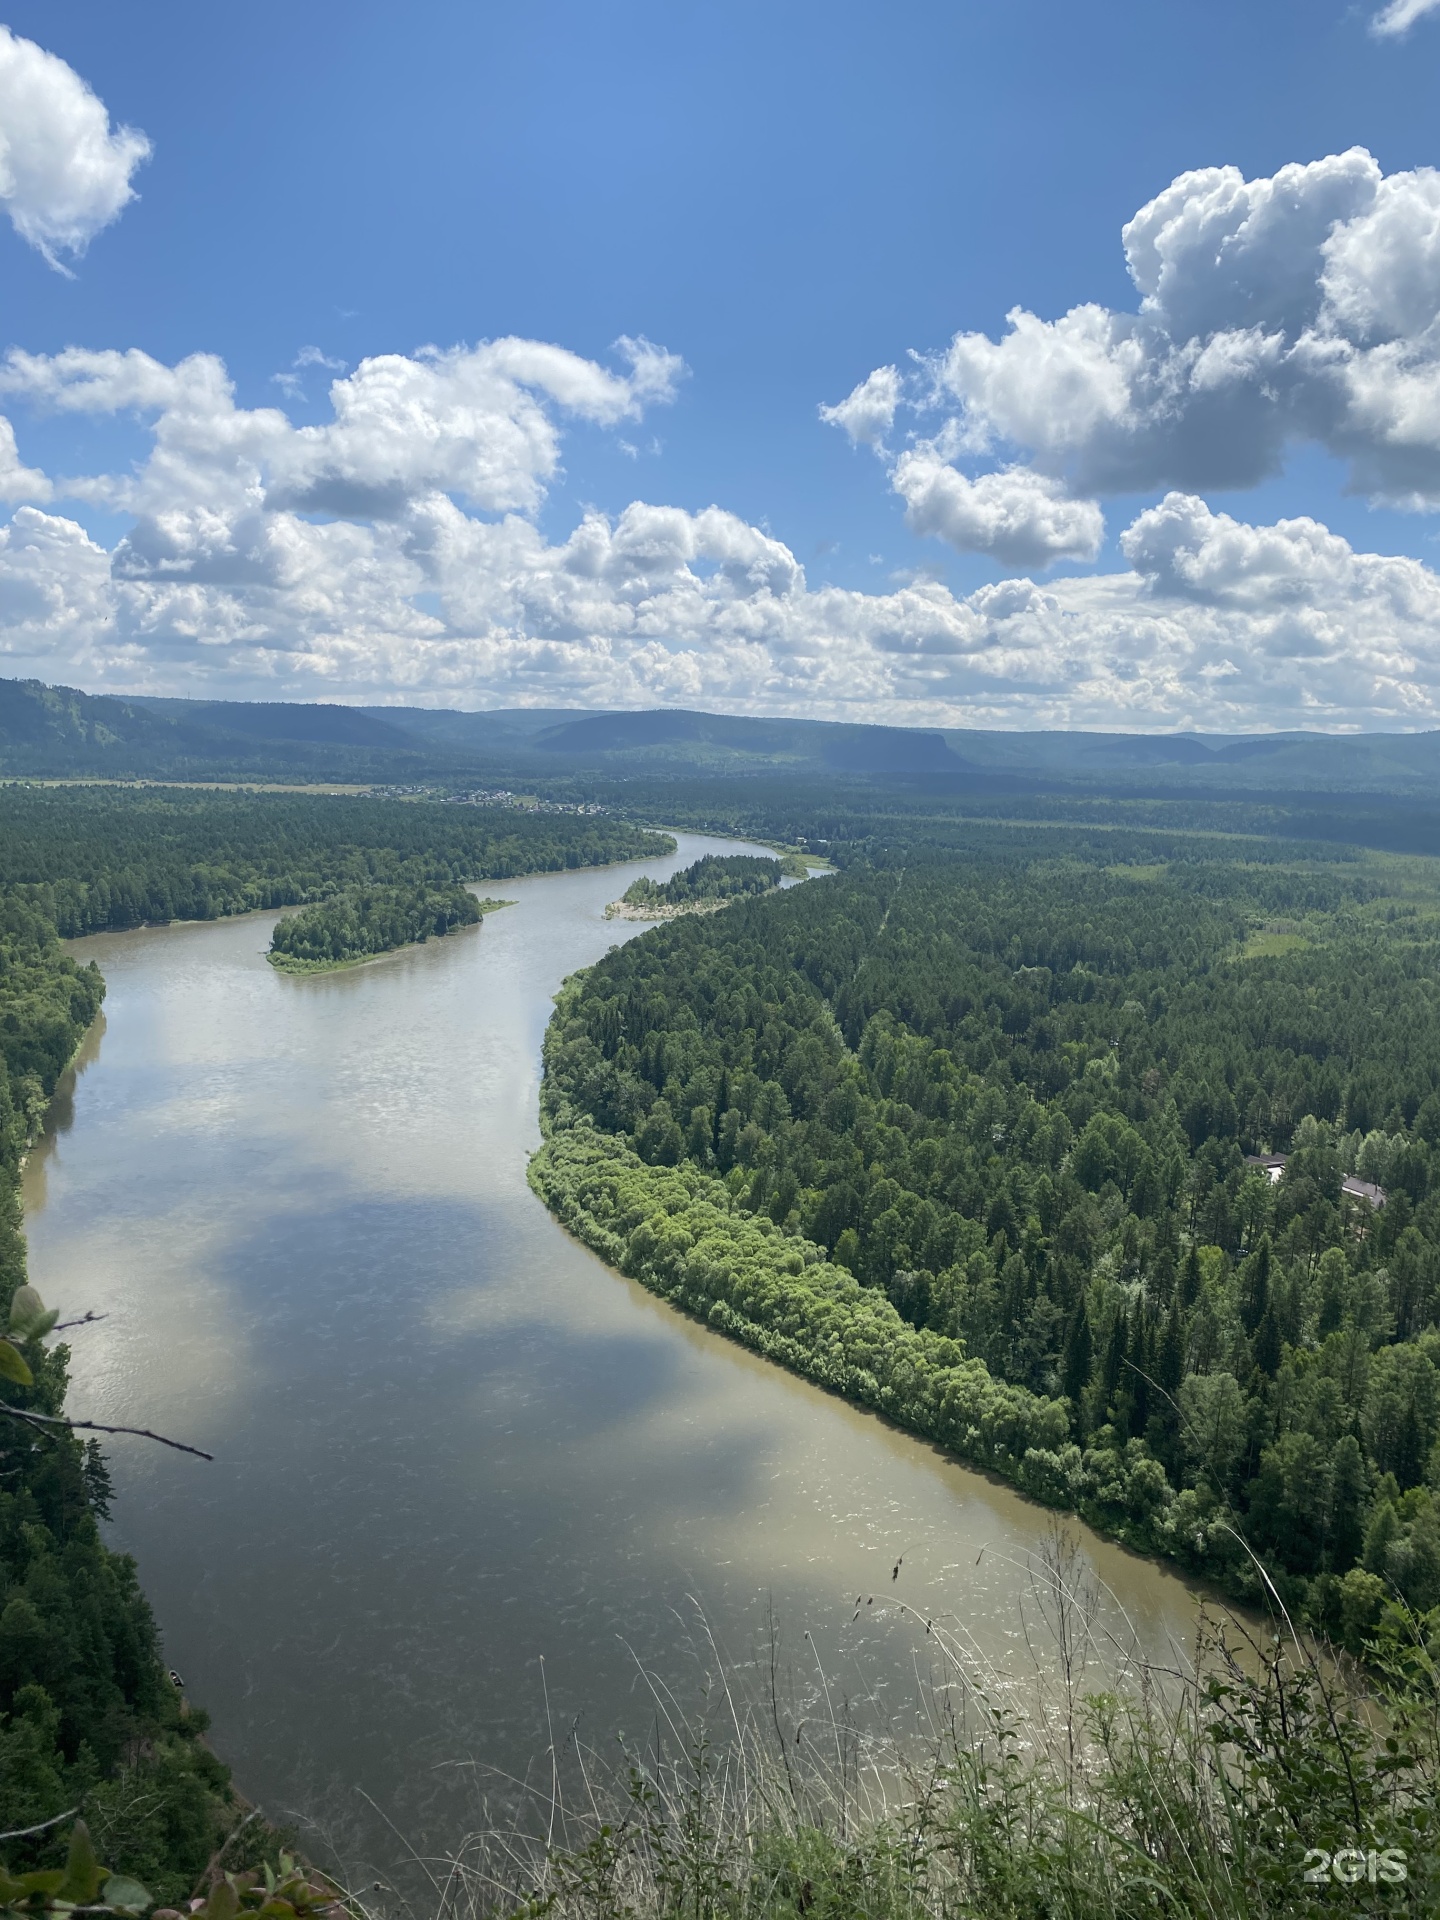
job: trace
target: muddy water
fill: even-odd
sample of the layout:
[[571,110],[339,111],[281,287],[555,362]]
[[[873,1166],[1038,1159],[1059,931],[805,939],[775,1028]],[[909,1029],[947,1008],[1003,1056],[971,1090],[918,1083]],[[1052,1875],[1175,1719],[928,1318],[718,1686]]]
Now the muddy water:
[[[266,1810],[319,1822],[341,1849],[384,1862],[393,1845],[373,1801],[424,1851],[445,1847],[471,1818],[478,1767],[544,1772],[548,1738],[643,1735],[657,1711],[648,1676],[696,1702],[716,1641],[742,1670],[776,1622],[799,1712],[825,1677],[869,1725],[913,1726],[930,1619],[947,1622],[1001,1680],[1025,1686],[1036,1632],[1030,1568],[1049,1519],[1011,1493],[684,1320],[570,1241],[529,1191],[542,1034],[560,979],[642,929],[605,921],[602,910],[640,870],[658,876],[725,844],[686,834],[674,859],[505,883],[514,906],[453,937],[342,974],[287,978],[263,961],[273,915],[91,938],[74,947],[104,969],[109,998],[25,1180],[33,1276],[49,1303],[109,1316],[74,1336],[75,1411],[161,1429],[214,1452],[211,1466],[129,1439],[112,1443],[117,1543],[134,1553],[164,1629],[167,1657],[214,1716],[214,1743]],[[1160,1657],[1190,1636],[1194,1600],[1172,1575],[1084,1534],[1086,1557],[1105,1585],[1104,1627]]]

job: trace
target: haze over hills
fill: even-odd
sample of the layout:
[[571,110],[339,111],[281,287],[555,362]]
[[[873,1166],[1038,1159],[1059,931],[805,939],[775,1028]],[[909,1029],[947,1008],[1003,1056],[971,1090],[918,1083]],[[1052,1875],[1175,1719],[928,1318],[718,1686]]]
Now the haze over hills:
[[1203,793],[1227,798],[1440,800],[1440,733],[1328,735],[1309,733],[1233,736],[968,731],[764,718],[664,709],[613,712],[514,708],[485,712],[278,702],[235,702],[92,694],[33,681],[0,681],[0,777],[326,781],[392,785],[546,783],[589,774],[620,779],[770,776],[912,787],[933,795],[1104,794],[1159,797]]

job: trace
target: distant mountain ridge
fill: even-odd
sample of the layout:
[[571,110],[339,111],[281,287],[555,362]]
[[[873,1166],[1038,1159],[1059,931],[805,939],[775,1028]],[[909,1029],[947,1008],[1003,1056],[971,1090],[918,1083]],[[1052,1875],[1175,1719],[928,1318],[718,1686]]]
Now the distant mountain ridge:
[[379,784],[540,782],[590,772],[618,777],[801,775],[964,793],[1106,793],[1152,797],[1201,791],[1231,798],[1343,793],[1440,800],[1440,732],[1333,736],[1313,733],[1225,736],[985,731],[716,714],[680,709],[617,711],[505,709],[484,712],[295,702],[244,702],[93,694],[34,681],[0,681],[0,777],[319,780]]

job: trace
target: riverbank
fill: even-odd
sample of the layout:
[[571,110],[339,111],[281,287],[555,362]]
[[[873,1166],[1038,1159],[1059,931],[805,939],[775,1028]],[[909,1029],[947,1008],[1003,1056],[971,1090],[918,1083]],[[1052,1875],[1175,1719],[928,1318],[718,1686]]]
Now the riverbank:
[[[819,1247],[739,1208],[723,1181],[692,1166],[649,1166],[622,1141],[599,1131],[569,1110],[550,1081],[545,1141],[527,1167],[531,1186],[563,1226],[610,1265],[708,1326],[786,1368],[938,1444],[955,1459],[999,1475],[1045,1505],[1072,1505],[1057,1493],[1069,1448],[1070,1421],[1065,1405],[996,1379],[956,1341],[906,1325],[884,1294],[863,1287]],[[1154,1552],[1153,1538],[1141,1528],[1110,1516],[1108,1531],[1124,1544]],[[561,1045],[567,1003],[561,994],[551,1035]],[[1087,1521],[1104,1526],[1106,1516],[1086,1513]]]
[[527,1165],[530,1185],[562,1225],[602,1260],[689,1316],[784,1368],[934,1443],[955,1460],[998,1476],[1041,1506],[1068,1511],[1135,1553],[1172,1562],[1242,1604],[1266,1608],[1272,1591],[1223,1503],[1171,1488],[1161,1466],[1142,1446],[1081,1448],[1073,1439],[1071,1404],[999,1378],[957,1340],[905,1321],[883,1291],[865,1286],[817,1245],[744,1206],[723,1179],[679,1157],[680,1133],[672,1122],[673,1150],[655,1137],[661,1165],[643,1159],[625,1138],[598,1129],[569,1096],[583,980],[576,976],[562,987],[546,1037],[541,1102],[543,1143]]

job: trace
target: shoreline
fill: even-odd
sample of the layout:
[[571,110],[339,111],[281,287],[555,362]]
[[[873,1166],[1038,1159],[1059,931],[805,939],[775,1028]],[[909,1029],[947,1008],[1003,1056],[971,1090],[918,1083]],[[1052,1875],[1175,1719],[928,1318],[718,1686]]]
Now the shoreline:
[[[541,1080],[542,1144],[530,1154],[526,1169],[527,1185],[561,1231],[589,1252],[616,1278],[639,1287],[681,1318],[753,1355],[758,1361],[798,1379],[923,1448],[948,1465],[1000,1487],[1034,1510],[1078,1523],[1103,1543],[1177,1581],[1200,1606],[1214,1605],[1257,1621],[1265,1618],[1264,1594],[1233,1590],[1221,1575],[1136,1536],[1085,1501],[1053,1501],[1019,1475],[1016,1462],[973,1454],[886,1404],[882,1393],[872,1398],[826,1371],[823,1355],[799,1338],[734,1309],[720,1292],[710,1295],[660,1273],[649,1260],[632,1267],[617,1251],[597,1218],[566,1189],[555,1151],[565,1136],[579,1129],[545,1117],[545,1081]],[[989,1380],[1003,1389],[1007,1384],[991,1373]],[[598,1135],[616,1146],[616,1137]]]

